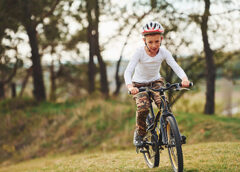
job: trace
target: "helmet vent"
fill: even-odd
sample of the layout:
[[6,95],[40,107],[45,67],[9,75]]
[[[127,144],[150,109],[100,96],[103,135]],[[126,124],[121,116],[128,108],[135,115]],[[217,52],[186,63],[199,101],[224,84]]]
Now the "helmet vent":
[[156,26],[156,22],[153,27],[154,29]]

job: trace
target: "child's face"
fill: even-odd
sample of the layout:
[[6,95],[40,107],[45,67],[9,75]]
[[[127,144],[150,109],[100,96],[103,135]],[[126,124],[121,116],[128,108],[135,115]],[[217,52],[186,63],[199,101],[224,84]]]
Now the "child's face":
[[155,34],[157,35],[149,35],[145,36],[144,40],[151,51],[151,52],[156,53],[157,53],[158,50],[161,44],[162,38],[160,34]]

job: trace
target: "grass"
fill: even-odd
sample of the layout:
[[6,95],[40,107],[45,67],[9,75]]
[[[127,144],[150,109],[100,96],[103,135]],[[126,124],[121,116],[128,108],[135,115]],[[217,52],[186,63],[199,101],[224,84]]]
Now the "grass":
[[[134,102],[130,99],[126,101],[122,100],[111,99],[104,101],[100,98],[86,99],[71,102],[59,103],[44,102],[39,104],[31,104],[27,106],[21,101],[21,108],[18,108],[16,100],[4,107],[4,102],[0,105],[3,109],[0,110],[0,162],[10,164],[35,158],[62,153],[63,154],[74,154],[92,151],[101,151],[124,150],[132,147],[132,143],[133,131],[135,127],[135,107]],[[240,118],[235,118],[221,117],[216,115],[212,116],[204,115],[200,113],[186,113],[181,112],[174,113],[177,119],[181,133],[187,136],[187,140],[190,144],[221,141],[235,142],[240,140]],[[27,99],[25,103],[30,103]]]
[[238,141],[240,138],[240,118],[231,118],[214,115],[208,116],[210,115],[205,115],[198,113],[176,113],[176,117],[180,128],[180,131],[190,138],[188,139],[189,143],[207,142],[218,141]]
[[7,114],[15,112],[20,113],[18,112],[24,111],[24,114],[28,116],[31,116],[36,114],[39,115],[44,115],[46,116],[54,114],[59,114],[64,110],[76,108],[76,106],[85,101],[85,99],[84,99],[77,101],[67,101],[63,103],[43,102],[39,103],[32,99],[28,98],[15,98],[13,99],[8,99],[1,101],[0,102],[0,116],[3,116]]
[[[136,154],[136,153],[133,147],[132,149],[108,152],[91,152],[73,155],[66,155],[50,156],[43,158],[36,159],[19,163],[14,165],[9,166],[5,166],[0,167],[0,172],[10,172],[14,171],[23,172],[46,172],[50,171],[59,172],[63,172],[100,171],[155,171],[170,172],[172,171],[170,163],[166,149],[161,154],[160,166],[154,169],[150,169],[147,167],[141,154]],[[226,172],[224,171],[233,172],[238,172],[240,169],[240,142],[225,142],[219,143],[213,142],[211,143],[206,143],[187,145],[183,145],[184,161],[184,171],[189,172]]]
[[132,106],[127,102],[116,100],[103,101],[95,98],[94,100],[90,99],[85,99],[73,102],[58,103],[44,102],[27,106],[28,102],[27,100],[24,104],[24,99],[21,103],[21,106],[26,108],[18,108],[17,103],[20,101],[16,100],[9,101],[7,106],[2,106],[7,102],[2,102],[1,106],[3,107],[0,112],[1,119],[0,124],[0,136],[1,140],[0,145],[0,162],[5,161],[10,158],[14,161],[20,161],[46,155],[46,154],[60,152],[81,152],[87,149],[113,149],[112,145],[110,148],[105,142],[105,141],[115,137],[122,137],[125,143],[122,146],[127,147],[126,139],[127,140],[132,137],[129,131],[134,128],[135,118],[134,105]]

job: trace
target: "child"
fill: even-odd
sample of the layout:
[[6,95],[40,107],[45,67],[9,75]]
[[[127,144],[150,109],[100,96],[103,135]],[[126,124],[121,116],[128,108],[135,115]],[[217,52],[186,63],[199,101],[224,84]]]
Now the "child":
[[[134,134],[134,140],[133,142],[136,147],[141,147],[143,143],[143,138],[146,134],[146,118],[149,112],[149,108],[150,104],[147,92],[139,92],[138,87],[151,87],[157,89],[164,85],[164,80],[159,73],[162,61],[166,60],[167,64],[172,68],[177,75],[182,81],[182,87],[189,87],[189,82],[188,78],[183,70],[176,62],[169,51],[162,47],[160,47],[163,37],[164,29],[159,22],[151,22],[146,24],[143,28],[142,34],[145,45],[138,48],[131,59],[125,71],[124,76],[125,82],[128,89],[132,94],[137,106],[136,117],[136,128]],[[160,97],[159,93],[153,93],[153,98],[156,105],[160,108]],[[133,77],[132,76],[134,69],[135,71]]]

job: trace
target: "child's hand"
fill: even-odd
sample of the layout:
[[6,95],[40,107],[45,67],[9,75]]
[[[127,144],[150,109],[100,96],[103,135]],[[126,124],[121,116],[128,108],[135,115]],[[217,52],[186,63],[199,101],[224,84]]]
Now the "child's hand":
[[137,87],[135,87],[131,84],[127,85],[128,89],[131,93],[133,95],[137,94],[139,91]]
[[132,93],[130,94],[134,95],[137,94],[139,91],[137,87],[133,87],[128,90]]
[[183,77],[185,78],[182,78],[182,83],[181,81],[182,87],[189,87],[190,82],[189,81],[187,77]]

